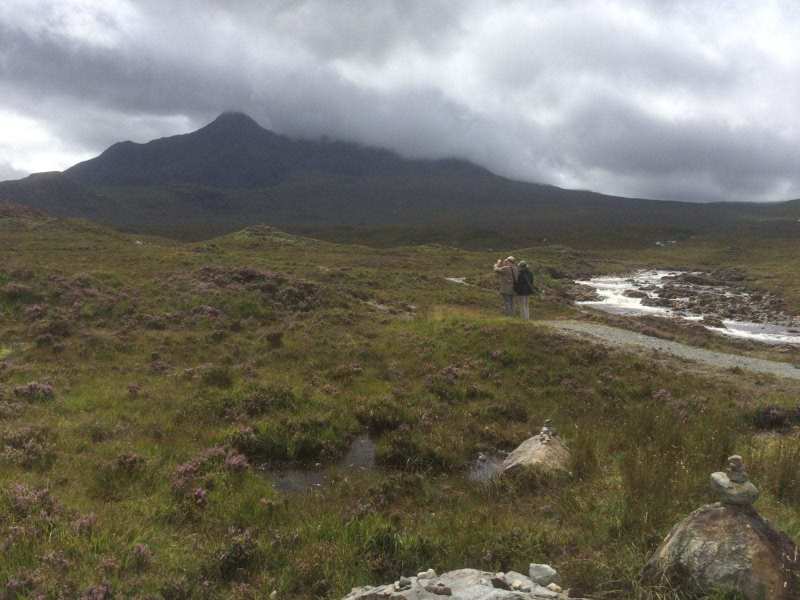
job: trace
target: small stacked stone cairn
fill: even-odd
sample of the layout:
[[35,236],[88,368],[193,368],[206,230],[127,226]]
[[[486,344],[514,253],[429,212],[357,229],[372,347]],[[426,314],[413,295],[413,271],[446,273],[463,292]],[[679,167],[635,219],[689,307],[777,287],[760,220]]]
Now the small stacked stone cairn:
[[759,491],[749,479],[741,456],[734,455],[728,458],[728,463],[725,472],[716,472],[711,474],[711,481],[712,487],[718,494],[722,504],[748,507],[752,506],[759,496]]
[[558,585],[559,575],[550,565],[531,563],[528,576],[512,571],[501,573],[493,573],[471,569],[462,569],[438,575],[432,568],[419,573],[415,577],[402,577],[394,583],[380,586],[355,588],[342,600],[441,600],[444,596],[456,600],[565,600],[570,596]]
[[507,456],[503,463],[502,472],[514,471],[524,467],[531,467],[550,473],[556,472],[569,473],[571,455],[553,426],[549,418],[544,424],[539,433],[525,441]]
[[719,498],[719,502],[701,507],[675,526],[647,563],[642,574],[644,582],[653,585],[662,585],[687,594],[699,594],[721,591],[737,592],[749,600],[795,600],[800,598],[800,557],[797,546],[789,537],[773,528],[771,524],[759,515],[753,505],[759,495],[757,488],[749,479],[741,456],[729,456],[725,472],[716,472],[711,475],[711,487]]
[[558,435],[556,430],[552,424],[552,419],[546,419],[539,434],[541,439],[543,443],[549,443],[550,440]]

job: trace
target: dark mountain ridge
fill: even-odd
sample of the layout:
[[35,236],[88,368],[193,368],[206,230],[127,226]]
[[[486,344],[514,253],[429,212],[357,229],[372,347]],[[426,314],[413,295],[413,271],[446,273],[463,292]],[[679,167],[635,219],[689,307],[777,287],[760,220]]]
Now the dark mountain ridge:
[[240,113],[224,113],[211,123],[192,133],[163,138],[140,144],[128,141],[113,145],[97,157],[78,164],[66,170],[65,175],[81,184],[99,186],[142,186],[172,184],[196,184],[213,187],[248,189],[276,185],[294,176],[327,175],[358,177],[427,175],[459,173],[474,174],[486,173],[481,168],[466,162],[457,160],[423,161],[405,159],[390,151],[346,142],[321,140],[315,141],[293,139],[265,129],[248,116]]
[[[59,216],[87,218],[128,230],[192,239],[206,238],[260,222],[290,230],[311,233],[345,231],[348,239],[433,241],[466,245],[522,245],[543,239],[587,246],[604,237],[614,243],[640,244],[710,232],[762,227],[772,234],[797,235],[800,202],[767,205],[722,203],[702,204],[626,198],[510,180],[464,160],[418,160],[405,158],[388,150],[339,141],[295,139],[269,131],[242,113],[225,113],[197,131],[142,143],[124,142],[112,145],[100,155],[59,173],[41,173],[19,180],[0,183],[0,200],[23,204]],[[376,233],[388,229],[391,235]]]

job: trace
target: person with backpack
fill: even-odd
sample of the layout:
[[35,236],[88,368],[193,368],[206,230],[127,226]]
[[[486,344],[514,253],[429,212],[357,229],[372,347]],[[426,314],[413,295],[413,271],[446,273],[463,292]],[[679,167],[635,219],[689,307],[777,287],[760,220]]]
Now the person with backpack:
[[523,320],[530,320],[529,301],[529,296],[533,294],[534,290],[533,283],[533,275],[525,261],[521,261],[518,266],[518,270],[514,285],[514,292],[516,296],[516,301],[520,309],[521,316]]

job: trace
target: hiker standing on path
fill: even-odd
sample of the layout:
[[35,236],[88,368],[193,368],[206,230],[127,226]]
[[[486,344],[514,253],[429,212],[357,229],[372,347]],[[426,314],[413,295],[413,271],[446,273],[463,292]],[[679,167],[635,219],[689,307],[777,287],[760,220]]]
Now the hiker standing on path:
[[516,295],[516,301],[519,306],[522,320],[530,320],[529,303],[529,298],[533,293],[533,275],[525,261],[519,262],[519,268],[514,287],[514,291]]
[[517,269],[515,265],[515,259],[512,255],[504,260],[499,260],[495,263],[494,268],[498,283],[499,292],[503,298],[504,306],[503,313],[508,316],[513,316],[514,312],[514,298],[515,294],[514,290],[517,274]]

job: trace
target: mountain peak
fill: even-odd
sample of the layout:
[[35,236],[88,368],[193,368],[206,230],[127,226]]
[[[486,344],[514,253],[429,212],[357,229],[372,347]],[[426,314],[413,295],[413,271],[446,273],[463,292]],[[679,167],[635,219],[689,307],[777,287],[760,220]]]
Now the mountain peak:
[[227,111],[222,113],[210,123],[201,129],[204,130],[223,130],[241,132],[239,131],[254,130],[264,131],[264,128],[251,117],[243,112],[231,111]]
[[332,143],[316,140],[295,139],[270,131],[242,112],[224,112],[208,124],[194,132],[158,139],[142,144],[128,142],[114,145],[97,157],[76,165],[64,172],[69,178],[83,185],[120,186],[150,186],[180,184],[191,184],[217,188],[251,189],[275,185],[288,180],[324,177],[411,177],[435,174],[449,176],[459,173],[483,174],[483,170],[471,164],[458,161],[417,161],[404,158],[391,151],[347,142]]

